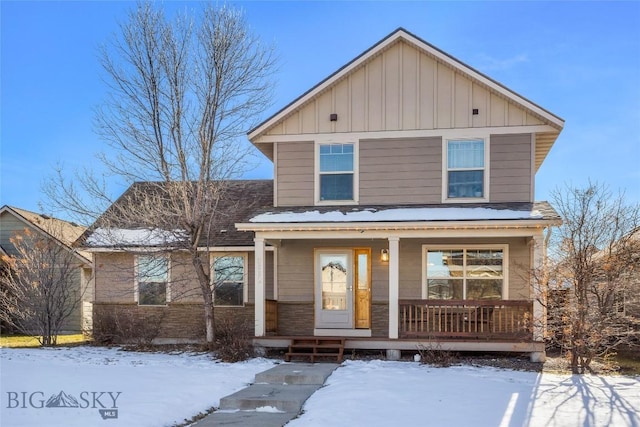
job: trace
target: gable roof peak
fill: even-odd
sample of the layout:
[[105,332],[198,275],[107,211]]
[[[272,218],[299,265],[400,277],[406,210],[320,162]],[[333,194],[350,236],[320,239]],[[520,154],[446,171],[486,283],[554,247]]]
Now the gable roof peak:
[[508,100],[518,105],[540,117],[551,126],[559,131],[564,127],[563,119],[524,97],[437,47],[429,43],[402,27],[399,27],[349,62],[308,90],[248,132],[248,139],[253,141],[298,109],[346,76],[352,73],[375,56],[400,40],[433,57],[438,61],[443,63],[483,85]]

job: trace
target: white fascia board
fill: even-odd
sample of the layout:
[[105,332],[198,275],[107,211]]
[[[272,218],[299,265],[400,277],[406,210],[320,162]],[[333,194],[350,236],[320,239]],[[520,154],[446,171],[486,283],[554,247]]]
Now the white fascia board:
[[321,240],[325,241],[334,240],[352,240],[365,239],[369,240],[376,239],[387,240],[391,235],[400,239],[441,239],[462,238],[466,239],[475,238],[498,238],[531,237],[541,236],[545,227],[531,227],[529,228],[467,229],[434,229],[412,230],[376,230],[354,231],[339,231],[333,230],[317,231],[256,231],[256,236],[269,240]]
[[307,142],[312,141],[333,142],[343,142],[366,139],[424,138],[434,137],[453,138],[475,138],[473,137],[507,134],[542,133],[557,132],[559,130],[549,125],[525,125],[523,126],[495,127],[461,128],[457,129],[432,129],[389,131],[363,132],[354,132],[307,134],[273,135],[264,135],[257,138],[253,143],[296,142]]
[[382,231],[386,232],[400,230],[414,231],[423,230],[442,230],[447,231],[459,229],[464,230],[486,230],[543,228],[561,224],[558,220],[520,220],[498,221],[494,220],[452,221],[395,222],[333,222],[311,223],[240,223],[234,224],[239,231],[267,232],[272,231],[294,232],[299,231],[352,231],[359,233],[374,231]]
[[[179,251],[187,251],[183,248],[171,247],[132,247],[124,248],[102,247],[94,247],[90,248],[81,248],[85,251],[95,253],[116,253],[120,252],[145,253]],[[199,247],[198,252],[246,252],[255,250],[254,246],[216,246],[214,247]],[[274,247],[270,246],[265,246],[265,251],[274,251]]]

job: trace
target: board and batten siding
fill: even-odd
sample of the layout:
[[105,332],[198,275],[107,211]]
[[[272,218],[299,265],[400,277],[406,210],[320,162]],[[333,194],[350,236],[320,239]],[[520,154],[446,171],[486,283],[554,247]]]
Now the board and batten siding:
[[[343,132],[365,132],[426,129],[448,129],[478,127],[538,125],[543,124],[542,120],[459,71],[439,61],[434,57],[414,46],[399,40],[334,84],[267,130],[266,135],[288,135]],[[337,121],[330,121],[328,116],[333,113],[338,115]],[[473,109],[478,109],[478,114],[473,115]]]
[[442,147],[441,138],[425,138],[423,139],[361,140],[359,147],[360,155],[359,160],[360,204],[410,204],[439,203],[441,199],[442,161],[441,163]]
[[278,206],[314,206],[314,142],[292,142],[288,143],[280,142],[277,145],[276,181],[277,189],[276,194],[277,199],[276,202]]
[[490,142],[490,196],[491,202],[533,202],[532,185],[535,174],[532,170],[532,149],[531,144],[532,138],[531,134],[510,134],[508,135],[491,135]]

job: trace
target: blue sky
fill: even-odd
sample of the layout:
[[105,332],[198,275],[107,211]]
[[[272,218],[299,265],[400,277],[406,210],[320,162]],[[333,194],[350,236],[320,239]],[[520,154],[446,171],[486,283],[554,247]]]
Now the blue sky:
[[[536,199],[547,200],[551,190],[565,183],[582,186],[590,179],[625,191],[630,202],[640,203],[640,2],[261,2],[233,2],[245,10],[250,26],[266,42],[274,42],[280,61],[274,103],[264,119],[400,26],[484,73],[566,120],[566,126],[537,175]],[[135,4],[130,2],[0,2],[1,21],[0,128],[1,162],[0,206],[6,204],[39,211],[38,202],[44,200],[39,188],[52,175],[55,164],[63,162],[66,169],[100,167],[94,155],[105,148],[92,129],[93,109],[103,100],[105,88],[97,58],[97,47],[117,31],[117,24]],[[272,178],[272,166],[264,157],[257,168],[246,174],[247,178]],[[184,7],[186,3],[165,1],[167,9]],[[114,196],[125,190],[114,184]]]

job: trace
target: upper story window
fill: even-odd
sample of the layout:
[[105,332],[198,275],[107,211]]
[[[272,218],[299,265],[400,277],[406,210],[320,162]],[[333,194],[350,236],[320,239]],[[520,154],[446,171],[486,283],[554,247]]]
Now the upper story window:
[[242,306],[246,300],[247,287],[246,278],[246,254],[234,255],[213,256],[213,275],[212,273],[214,305],[218,306]]
[[446,199],[462,199],[487,200],[486,148],[484,139],[473,139],[469,140],[446,140],[446,176],[445,183]]
[[140,255],[136,257],[136,288],[135,297],[139,305],[165,305],[170,301],[169,282],[169,258],[164,255]]
[[355,183],[355,143],[332,143],[330,144],[319,144],[319,172],[318,181],[320,202],[335,201],[355,201],[354,193]]

